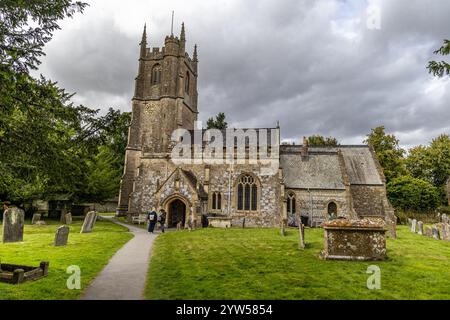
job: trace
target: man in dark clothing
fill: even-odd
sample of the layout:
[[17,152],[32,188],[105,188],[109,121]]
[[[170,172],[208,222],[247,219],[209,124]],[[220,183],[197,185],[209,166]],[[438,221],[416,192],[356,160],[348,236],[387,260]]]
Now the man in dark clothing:
[[156,210],[153,210],[147,214],[147,221],[149,221],[148,230],[149,233],[153,233],[154,231],[155,226],[157,222],[158,217],[156,212],[154,211]]
[[160,216],[159,221],[160,219],[161,230],[163,234],[165,231],[166,214],[165,210],[163,209],[161,209],[160,212]]

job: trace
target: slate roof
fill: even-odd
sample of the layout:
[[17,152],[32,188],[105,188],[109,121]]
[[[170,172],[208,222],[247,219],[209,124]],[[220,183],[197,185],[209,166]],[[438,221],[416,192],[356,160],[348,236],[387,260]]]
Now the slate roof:
[[319,154],[309,153],[308,160],[302,159],[301,153],[282,153],[280,156],[280,164],[283,169],[284,183],[287,188],[302,189],[345,189],[345,187],[337,153]]
[[[308,159],[303,159],[301,153],[302,145],[282,145],[280,148],[280,165],[283,170],[284,181],[286,188],[303,189],[345,189],[345,185],[343,176],[346,172],[348,176],[350,184],[359,185],[382,185],[383,183],[377,169],[375,161],[368,146],[362,145],[331,147],[308,147]],[[342,166],[339,160],[339,151],[341,151],[344,162],[344,166]]]
[[355,146],[353,147],[344,147],[340,149],[344,158],[345,165],[348,176],[349,176],[350,184],[379,185],[383,184],[379,173],[377,169],[375,161],[368,147],[360,146]]

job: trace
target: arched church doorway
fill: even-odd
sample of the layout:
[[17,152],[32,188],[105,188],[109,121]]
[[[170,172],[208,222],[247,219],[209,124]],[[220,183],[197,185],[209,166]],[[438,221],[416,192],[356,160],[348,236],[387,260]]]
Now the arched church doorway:
[[184,202],[178,199],[174,199],[169,205],[168,226],[169,228],[178,226],[177,225],[177,223],[181,221],[181,225],[183,228],[185,224],[186,210],[186,206]]

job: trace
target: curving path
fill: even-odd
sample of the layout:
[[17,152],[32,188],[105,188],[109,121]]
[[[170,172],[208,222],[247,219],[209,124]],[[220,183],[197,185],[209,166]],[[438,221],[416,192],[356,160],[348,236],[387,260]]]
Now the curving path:
[[114,254],[109,262],[88,287],[80,299],[84,300],[140,300],[144,299],[144,293],[151,250],[154,240],[158,234],[149,234],[146,229],[136,227],[113,220],[112,218],[103,216],[102,218],[123,226],[127,228],[135,236]]

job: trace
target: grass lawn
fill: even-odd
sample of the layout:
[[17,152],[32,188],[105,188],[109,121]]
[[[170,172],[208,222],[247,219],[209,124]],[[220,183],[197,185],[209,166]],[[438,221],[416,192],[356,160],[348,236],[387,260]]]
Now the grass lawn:
[[[203,229],[192,232],[169,232],[159,236],[156,240],[150,265],[146,290],[146,298],[151,299],[450,299],[450,242],[439,241],[411,233],[406,226],[398,226],[398,240],[388,239],[388,260],[381,262],[323,261],[317,257],[323,246],[323,229],[306,229],[307,248],[302,252],[297,249],[298,231],[290,228],[286,237],[280,237],[278,229]],[[368,290],[366,283],[370,274],[366,274],[367,267],[374,264],[381,268],[381,290]]]
[[[66,247],[54,247],[53,243],[56,229],[60,226],[59,222],[46,220],[47,226],[30,226],[28,220],[24,233],[24,242],[20,243],[0,244],[0,260],[4,263],[38,266],[40,261],[45,260],[50,261],[48,277],[32,282],[28,282],[18,285],[0,283],[0,299],[78,299],[82,292],[87,286],[102,269],[117,250],[133,236],[125,228],[109,222],[97,221],[93,232],[88,234],[79,234],[83,220],[76,219],[70,226],[69,242]],[[79,265],[81,272],[81,290],[67,290],[66,282],[70,274],[65,273],[69,265]],[[0,225],[0,236],[2,231]]]

